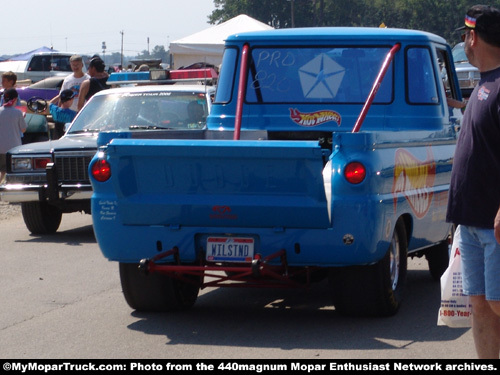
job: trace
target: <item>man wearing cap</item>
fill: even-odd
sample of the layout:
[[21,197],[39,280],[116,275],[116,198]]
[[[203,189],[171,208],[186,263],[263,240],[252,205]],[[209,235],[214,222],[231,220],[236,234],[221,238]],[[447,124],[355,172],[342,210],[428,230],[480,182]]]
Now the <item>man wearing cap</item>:
[[[71,109],[76,94],[77,93],[70,89],[66,89],[61,92],[61,94],[52,99],[49,103],[49,110],[55,123],[55,131],[54,138],[57,139],[64,135],[64,127],[66,123],[71,123],[75,116],[76,116],[77,112]],[[58,100],[60,104],[59,106],[55,104]]]
[[18,99],[18,92],[13,88],[9,88],[4,91],[3,96],[3,103],[0,109],[0,182],[2,181],[5,175],[7,167],[6,162],[6,155],[7,151],[14,147],[21,145],[21,134],[25,132],[27,128],[23,113],[15,107]]
[[81,86],[80,89],[78,101],[78,110],[80,110],[87,101],[96,93],[104,89],[111,88],[106,83],[109,76],[105,71],[105,66],[104,62],[100,57],[96,56],[91,59],[89,64],[88,73],[90,76],[90,78],[84,81]]
[[60,93],[67,89],[70,89],[76,93],[75,100],[72,102],[71,109],[78,112],[78,94],[81,85],[84,80],[91,78],[88,74],[83,72],[83,61],[82,56],[78,55],[73,55],[70,59],[70,65],[73,73],[67,76],[64,80],[61,87]]
[[499,358],[500,354],[500,245],[495,238],[495,218],[500,207],[500,10],[486,5],[475,5],[468,10],[465,19],[465,26],[460,28],[465,45],[465,51],[470,63],[478,68],[481,74],[481,79],[470,96],[465,112],[454,158],[448,204],[447,221],[461,226],[459,247],[462,257],[464,294],[469,295],[473,309],[472,320],[472,330],[478,358]]

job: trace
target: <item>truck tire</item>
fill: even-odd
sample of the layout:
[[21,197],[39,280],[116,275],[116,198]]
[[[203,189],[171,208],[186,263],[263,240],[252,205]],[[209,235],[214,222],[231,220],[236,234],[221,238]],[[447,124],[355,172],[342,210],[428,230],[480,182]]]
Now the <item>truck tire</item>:
[[330,287],[332,291],[335,308],[341,315],[356,316],[390,316],[395,314],[399,308],[406,281],[407,267],[407,240],[405,227],[402,221],[397,222],[388,251],[382,259],[373,265],[365,266],[355,266],[339,268],[333,268],[330,272]]
[[449,247],[453,240],[454,235],[456,228],[455,224],[450,227],[450,232],[447,240],[425,251],[425,256],[428,262],[429,270],[432,277],[435,281],[440,281],[440,278],[447,268],[449,263],[449,257],[450,251]]
[[56,232],[60,225],[62,217],[62,213],[60,209],[45,202],[34,201],[36,202],[22,202],[21,205],[22,213],[25,224],[27,228],[31,233],[39,235],[42,234],[51,234]]
[[193,279],[193,284],[172,278],[164,274],[158,273],[151,273],[147,274],[140,270],[137,263],[120,263],[119,268],[121,284],[125,299],[129,306],[135,310],[146,312],[163,312],[185,310],[193,306],[197,298],[201,283],[198,282],[194,276],[187,276]]

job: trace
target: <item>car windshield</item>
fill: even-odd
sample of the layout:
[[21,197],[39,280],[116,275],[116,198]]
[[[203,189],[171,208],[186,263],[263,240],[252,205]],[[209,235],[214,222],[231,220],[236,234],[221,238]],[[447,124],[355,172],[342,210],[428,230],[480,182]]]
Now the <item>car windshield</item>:
[[468,62],[468,59],[465,53],[464,48],[464,43],[459,43],[454,47],[452,51],[453,59],[455,63],[460,62]]
[[151,129],[201,129],[205,127],[208,113],[208,104],[204,93],[187,91],[183,92],[156,91],[152,92],[139,92],[117,93],[95,96],[82,110],[72,124],[67,134],[92,133],[103,131],[115,131]]

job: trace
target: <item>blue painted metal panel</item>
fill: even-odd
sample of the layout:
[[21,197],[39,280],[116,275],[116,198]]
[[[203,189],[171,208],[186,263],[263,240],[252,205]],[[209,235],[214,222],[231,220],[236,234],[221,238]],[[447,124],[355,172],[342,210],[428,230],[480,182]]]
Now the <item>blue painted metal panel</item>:
[[117,175],[115,188],[121,212],[120,217],[124,225],[149,225],[214,226],[255,227],[321,228],[329,226],[322,175],[323,163],[323,154],[317,142],[244,141],[174,140],[132,140],[114,139],[107,152],[112,169]]

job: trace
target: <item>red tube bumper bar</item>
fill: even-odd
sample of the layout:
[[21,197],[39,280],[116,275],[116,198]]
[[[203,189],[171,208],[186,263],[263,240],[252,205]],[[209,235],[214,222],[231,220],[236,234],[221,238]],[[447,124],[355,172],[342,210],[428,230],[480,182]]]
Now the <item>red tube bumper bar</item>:
[[[310,272],[317,268],[313,267],[289,268],[286,261],[286,250],[281,250],[264,258],[257,254],[251,263],[239,264],[230,264],[208,263],[202,259],[199,264],[186,265],[179,262],[179,249],[175,247],[150,259],[142,259],[138,267],[147,273],[162,273],[174,278],[187,282],[193,283],[193,279],[185,276],[194,275],[203,280],[201,288],[212,287],[259,287],[288,288],[307,287],[310,282]],[[160,261],[173,256],[175,263],[157,263]],[[280,263],[268,263],[280,257]]]

